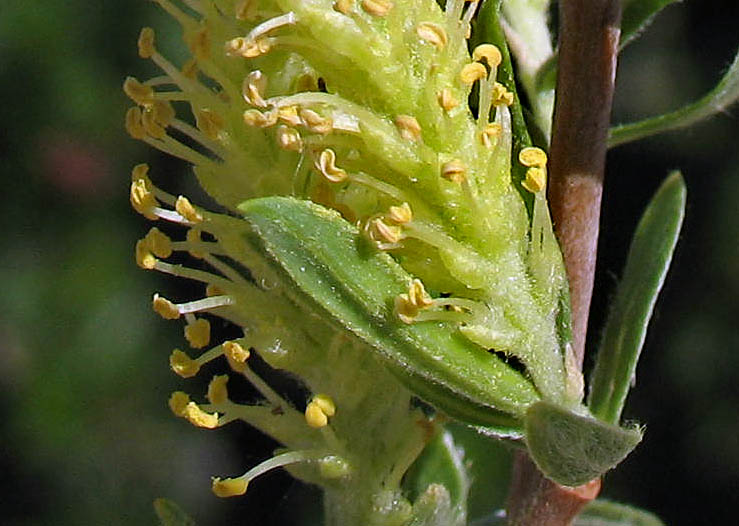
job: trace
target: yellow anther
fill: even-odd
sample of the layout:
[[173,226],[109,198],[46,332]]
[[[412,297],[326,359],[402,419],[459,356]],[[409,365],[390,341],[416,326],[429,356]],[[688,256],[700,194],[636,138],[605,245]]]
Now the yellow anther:
[[153,88],[140,82],[136,78],[128,76],[124,82],[123,87],[124,93],[135,102],[140,105],[148,105],[154,102],[154,92]]
[[212,490],[215,495],[222,498],[244,495],[246,493],[248,486],[248,481],[243,478],[228,478],[224,479],[216,478],[212,478]]
[[267,77],[260,70],[256,70],[249,73],[244,80],[242,86],[242,95],[244,99],[248,104],[261,108],[265,108],[267,105],[263,97],[267,87]]
[[292,126],[299,126],[303,123],[298,113],[298,107],[294,105],[288,106],[280,107],[277,112],[278,118],[281,121]]
[[484,59],[492,69],[499,66],[502,61],[502,56],[498,47],[492,44],[480,44],[473,51],[473,60],[477,62],[482,62]]
[[210,41],[207,28],[203,27],[191,33],[186,33],[185,39],[192,54],[197,60],[202,61],[208,60],[210,57],[210,49],[211,51]]
[[249,109],[244,112],[243,117],[244,122],[249,126],[263,128],[267,128],[276,124],[277,120],[277,113],[273,111],[267,112],[262,112],[256,109]]
[[527,190],[532,193],[538,193],[545,189],[547,176],[546,175],[546,169],[539,167],[531,167],[527,169],[525,180],[520,184]]
[[334,10],[346,15],[350,14],[353,10],[354,4],[354,0],[336,0],[333,5]]
[[206,287],[206,296],[209,297],[224,295],[226,293],[225,292],[215,285],[209,283]]
[[174,119],[176,115],[175,111],[171,104],[167,101],[155,100],[149,108],[156,122],[160,124],[161,126],[166,127],[170,125]]
[[416,28],[417,35],[423,40],[430,43],[440,50],[447,44],[448,40],[447,34],[443,27],[438,24],[431,22],[421,22]]
[[213,404],[224,404],[228,399],[227,383],[229,378],[228,375],[219,375],[213,377],[208,386],[207,395],[208,400]]
[[156,262],[156,258],[150,249],[150,248],[144,239],[137,241],[135,248],[135,254],[137,265],[144,269],[150,270],[155,268]]
[[400,226],[392,226],[385,223],[382,218],[374,218],[369,223],[369,232],[370,238],[377,242],[394,244],[399,242],[405,237]]
[[364,10],[371,15],[376,16],[382,17],[386,16],[393,6],[392,2],[388,0],[362,0],[361,5]]
[[242,37],[238,37],[226,42],[225,47],[225,51],[228,56],[248,58],[254,58],[267,53],[271,48],[271,44],[267,37],[262,37],[255,40],[247,39]]
[[329,181],[333,183],[338,183],[347,179],[348,175],[346,171],[336,166],[336,155],[334,151],[330,149],[324,149],[319,155],[314,164],[315,168]]
[[307,406],[305,412],[305,419],[308,425],[313,428],[320,428],[326,426],[328,423],[328,417],[319,405],[315,401],[311,401]]
[[141,140],[146,138],[147,133],[142,123],[142,110],[138,107],[131,107],[127,112],[125,118],[125,126],[126,130],[131,137],[135,139]]
[[437,99],[440,106],[446,111],[450,111],[459,105],[459,101],[455,98],[450,88],[444,88],[438,95]]
[[247,21],[254,20],[257,11],[257,7],[258,0],[241,0],[235,3],[234,11],[235,17],[239,20],[243,21]]
[[465,65],[460,72],[459,78],[463,84],[470,85],[474,83],[475,81],[483,79],[487,77],[487,71],[484,65],[478,62],[474,62]]
[[150,249],[157,257],[164,258],[168,258],[172,253],[171,241],[168,236],[155,227],[152,227],[145,237],[144,240],[148,245]]
[[150,58],[156,52],[155,45],[155,34],[153,29],[149,27],[143,27],[138,40],[138,52],[140,57],[146,59]]
[[387,214],[387,218],[394,222],[399,224],[403,224],[407,223],[411,221],[413,217],[412,211],[410,205],[406,202],[405,202],[398,206],[390,206]]
[[521,150],[518,157],[521,164],[527,167],[537,167],[542,168],[546,166],[547,162],[547,155],[541,148],[535,147],[526,147]]
[[198,128],[209,138],[212,140],[218,140],[225,123],[223,118],[217,113],[207,108],[204,108],[195,112],[196,124]]
[[141,121],[146,134],[153,138],[160,139],[164,138],[166,135],[166,130],[164,126],[156,120],[156,115],[150,106],[143,111]]
[[418,308],[425,308],[430,306],[433,304],[433,300],[428,293],[427,293],[423,284],[419,279],[413,279],[409,287],[409,290],[407,296],[410,303]]
[[200,364],[191,358],[185,353],[178,349],[174,349],[170,355],[169,359],[170,367],[175,373],[183,378],[189,378],[195,376],[198,372],[200,368]]
[[[194,245],[199,245],[202,241],[201,236],[201,232],[199,228],[190,228],[186,234],[186,240],[189,244]],[[187,250],[189,254],[194,257],[199,259],[203,258],[204,254],[196,249],[191,249]]]
[[150,190],[146,179],[139,179],[132,182],[130,192],[130,201],[133,208],[138,212],[148,219],[154,220],[158,217],[153,213],[153,209],[159,205],[154,195]]
[[249,358],[250,354],[249,350],[245,349],[238,343],[234,341],[228,341],[223,343],[224,353],[231,368],[237,372],[242,372],[246,369],[245,361]]
[[493,85],[492,100],[492,104],[495,106],[508,106],[512,105],[514,101],[514,97],[513,93],[507,90],[504,85],[497,82]]
[[176,305],[167,299],[156,294],[154,294],[152,304],[154,311],[164,318],[172,320],[180,318],[180,313]]
[[181,71],[183,75],[187,78],[192,80],[196,78],[198,73],[198,67],[197,63],[195,59],[190,59],[182,66]]
[[149,166],[145,163],[141,163],[133,166],[131,173],[131,177],[132,181],[143,180],[147,186],[147,187],[151,187],[151,182],[148,176]]
[[456,159],[445,163],[441,166],[441,176],[445,179],[457,184],[462,183],[466,178],[466,165],[460,160]]
[[502,135],[502,126],[498,123],[488,123],[485,127],[480,133],[480,138],[481,142],[486,148],[491,149],[495,147],[497,143],[498,138]]
[[395,124],[401,136],[406,140],[415,142],[421,139],[421,127],[416,118],[408,115],[398,115],[395,119]]
[[322,412],[328,417],[334,416],[336,412],[336,408],[335,404],[333,400],[329,395],[325,394],[318,394],[313,397],[312,402],[318,405]]
[[203,217],[194,207],[187,198],[183,196],[179,196],[176,201],[175,206],[175,210],[184,218],[188,221],[192,223],[198,223],[203,221]]
[[285,150],[298,152],[302,151],[303,143],[300,135],[298,131],[285,125],[281,125],[277,128],[276,137],[279,147]]
[[190,346],[197,349],[202,348],[209,344],[211,328],[209,321],[203,318],[198,318],[195,322],[187,324],[184,329],[184,335]]
[[204,411],[194,402],[190,401],[184,409],[183,415],[189,422],[198,427],[213,429],[218,426],[218,414],[216,413],[211,414]]
[[185,409],[190,402],[189,396],[185,393],[181,391],[176,391],[169,397],[168,404],[171,410],[176,416],[180,417],[184,416]]
[[394,305],[394,311],[397,317],[405,324],[412,324],[419,312],[419,308],[411,302],[407,294],[400,294],[395,298]]
[[307,109],[301,109],[299,115],[306,127],[312,132],[324,135],[330,133],[333,129],[333,120],[328,117],[323,117],[313,110]]

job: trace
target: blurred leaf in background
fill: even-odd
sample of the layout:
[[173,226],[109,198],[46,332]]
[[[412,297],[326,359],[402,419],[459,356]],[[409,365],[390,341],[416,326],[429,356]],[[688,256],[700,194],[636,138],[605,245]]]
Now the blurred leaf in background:
[[[169,393],[183,385],[167,368],[168,351],[181,342],[181,333],[149,312],[149,300],[156,289],[171,297],[187,297],[186,286],[140,271],[133,262],[133,244],[149,227],[128,208],[129,171],[135,163],[146,162],[173,176],[169,188],[185,185],[182,166],[144,149],[125,135],[121,121],[128,104],[119,87],[127,74],[146,77],[150,66],[136,57],[136,41],[141,25],[157,26],[160,45],[176,60],[180,36],[171,21],[147,1],[31,2],[12,0],[0,3],[0,170],[4,193],[0,216],[4,234],[0,238],[0,470],[5,476],[2,524],[157,524],[151,502],[157,497],[171,498],[203,525],[225,522],[299,524],[295,511],[321,497],[281,473],[260,479],[245,498],[219,501],[208,492],[210,475],[249,466],[268,456],[274,444],[238,424],[206,434],[170,416],[166,403]],[[698,126],[614,149],[609,158],[593,327],[601,325],[637,219],[650,196],[671,169],[680,168],[687,179],[689,200],[685,231],[637,373],[637,386],[627,405],[626,416],[648,424],[643,445],[605,481],[604,496],[655,511],[668,525],[720,523],[726,506],[739,491],[739,395],[734,378],[739,371],[739,334],[736,329],[739,289],[739,225],[734,206],[739,199],[739,124],[733,112]],[[648,32],[623,52],[614,122],[626,122],[676,108],[707,93],[736,52],[739,3],[716,0],[687,0],[666,9]],[[488,475],[507,469],[505,453],[486,458],[477,441],[460,439],[473,463],[472,516],[485,514],[487,497],[499,507],[507,488]],[[590,345],[595,348],[600,334],[593,330]]]

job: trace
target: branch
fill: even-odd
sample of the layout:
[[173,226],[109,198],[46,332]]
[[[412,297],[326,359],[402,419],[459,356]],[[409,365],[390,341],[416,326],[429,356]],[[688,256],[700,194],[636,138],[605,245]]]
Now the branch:
[[619,0],[561,0],[560,5],[560,51],[550,164],[549,201],[557,234],[563,253],[570,286],[573,329],[573,347],[578,363],[582,366],[595,267],[604,167],[615,77],[620,30],[620,12],[621,4]]

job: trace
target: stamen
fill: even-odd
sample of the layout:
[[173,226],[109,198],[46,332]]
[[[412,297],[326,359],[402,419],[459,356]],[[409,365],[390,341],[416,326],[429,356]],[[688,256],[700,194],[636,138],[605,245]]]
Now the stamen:
[[157,215],[155,215],[154,210],[159,204],[147,184],[146,179],[139,179],[132,182],[130,192],[130,201],[133,208],[138,212],[148,219],[153,220],[157,220]]
[[274,17],[269,19],[255,27],[246,35],[245,40],[255,42],[270,32],[281,27],[297,24],[298,18],[295,13],[291,11],[279,16]]
[[211,404],[216,405],[220,405],[226,403],[228,400],[228,396],[227,383],[229,378],[228,375],[219,375],[213,377],[208,386],[207,395],[206,395]]
[[320,428],[325,427],[328,423],[328,418],[334,416],[336,409],[334,402],[327,394],[320,394],[315,396],[307,406],[305,412],[305,418],[308,425],[313,428]]
[[336,153],[331,149],[324,149],[319,155],[314,164],[315,168],[329,181],[333,183],[337,183],[345,181],[347,179],[348,175],[346,171],[337,167],[335,163],[336,159]]
[[142,106],[148,105],[154,103],[154,89],[149,85],[143,84],[133,77],[128,76],[124,82],[123,89],[126,95],[136,103]]
[[179,349],[174,349],[169,358],[170,367],[175,373],[183,378],[189,378],[195,376],[199,371],[200,367],[200,363],[189,356]]
[[216,413],[211,414],[204,411],[194,402],[190,401],[185,408],[182,416],[195,426],[210,429],[218,428],[218,414]]
[[303,124],[302,120],[298,114],[298,105],[293,105],[289,106],[278,107],[277,114],[279,120],[288,124],[292,126],[298,126]]
[[243,37],[238,37],[225,43],[225,51],[226,55],[231,57],[254,58],[265,54],[269,52],[272,46],[273,39],[269,37],[262,37],[253,41],[248,40]]
[[299,113],[301,119],[307,128],[312,132],[324,135],[330,133],[333,129],[333,120],[328,117],[323,117],[313,110],[307,109],[301,109]]
[[459,101],[453,96],[451,88],[443,88],[439,94],[437,98],[439,104],[447,113],[459,105]]
[[361,4],[363,9],[372,16],[385,17],[392,8],[394,4],[389,0],[362,0]]
[[243,373],[246,368],[246,362],[250,355],[249,350],[245,349],[236,341],[227,341],[222,344],[225,356],[230,366],[234,371]]
[[251,72],[246,76],[242,85],[242,93],[244,100],[249,104],[261,108],[266,108],[267,105],[263,97],[267,87],[267,77],[259,69]]
[[371,240],[375,241],[381,250],[386,250],[399,247],[398,242],[405,238],[402,228],[399,226],[392,226],[385,223],[382,218],[373,218],[367,224],[365,229]]
[[421,22],[416,28],[417,35],[423,40],[432,44],[439,50],[443,49],[446,44],[447,44],[448,40],[447,34],[444,28],[438,24],[431,22]]
[[143,140],[147,137],[147,132],[142,123],[142,110],[137,106],[135,107],[131,107],[127,112],[125,118],[125,127],[128,134],[133,138],[139,140]]
[[487,71],[484,65],[479,62],[472,62],[464,66],[461,71],[459,77],[462,83],[466,85],[472,85],[476,81],[487,78]]
[[519,162],[526,167],[545,167],[547,163],[547,155],[541,148],[535,147],[526,147],[521,150],[519,154]]
[[399,224],[405,224],[411,221],[413,217],[412,211],[410,206],[407,202],[403,202],[400,206],[390,206],[388,211],[387,218]]
[[473,60],[476,62],[486,61],[490,68],[497,68],[502,61],[502,55],[498,47],[492,44],[481,44],[476,47],[473,52]]
[[345,15],[349,15],[353,10],[354,4],[354,0],[336,0],[333,5],[333,9]]
[[254,127],[265,128],[271,127],[277,123],[277,113],[273,111],[268,112],[264,112],[254,109],[249,109],[244,112],[243,119],[246,125]]
[[457,184],[460,184],[466,180],[466,165],[460,160],[457,159],[444,163],[441,168],[441,176],[445,179]]
[[530,167],[526,172],[525,180],[521,183],[524,188],[530,192],[536,194],[542,191],[546,188],[546,181],[547,177],[545,168],[535,167]]
[[195,321],[186,325],[184,329],[184,335],[190,346],[197,349],[202,348],[208,345],[210,341],[210,335],[211,327],[209,321],[203,318],[200,318]]
[[[186,244],[190,246],[199,246],[204,245],[201,238],[201,230],[198,228],[189,228],[186,234]],[[205,254],[193,248],[189,248],[188,252],[191,256],[198,259],[202,259]]]
[[203,217],[194,207],[187,198],[183,196],[179,196],[175,204],[175,209],[178,213],[188,221],[192,223],[199,223],[203,221]]
[[398,115],[395,119],[395,123],[402,138],[409,141],[416,142],[421,139],[421,129],[420,125],[415,117],[407,115]]
[[154,294],[152,304],[154,311],[165,319],[173,320],[180,318],[180,311],[174,303],[167,299],[156,294]]
[[504,85],[497,82],[493,85],[492,102],[493,106],[508,106],[512,105],[514,101],[514,97],[513,93],[507,90]]
[[224,119],[218,114],[212,110],[207,108],[204,108],[195,112],[196,124],[198,129],[204,133],[208,138],[215,141],[219,139],[225,124]]
[[155,34],[153,29],[149,27],[143,27],[138,40],[138,51],[141,58],[147,59],[151,58],[154,53],[156,53],[155,44]]
[[173,413],[180,418],[184,415],[185,409],[190,402],[189,395],[181,391],[173,392],[168,401],[168,405]]
[[488,149],[493,149],[497,144],[498,139],[502,134],[502,126],[498,123],[488,123],[485,127],[480,133],[480,139],[482,144]]
[[277,129],[276,136],[277,142],[280,148],[289,151],[301,152],[303,148],[303,144],[299,131],[284,125],[280,125]]

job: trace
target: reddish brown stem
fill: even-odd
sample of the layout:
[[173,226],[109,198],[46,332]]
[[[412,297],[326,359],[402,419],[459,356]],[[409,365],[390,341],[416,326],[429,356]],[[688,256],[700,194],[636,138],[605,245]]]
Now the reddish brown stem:
[[[621,0],[560,0],[560,17],[559,65],[549,169],[549,201],[557,235],[563,252],[571,292],[573,332],[573,347],[580,369],[583,361],[595,266],[608,131],[613,97],[620,29]],[[574,489],[561,486],[545,478],[524,452],[519,452],[516,457],[507,507],[509,526],[568,526],[585,504],[596,497],[600,489],[600,479]]]
[[560,5],[560,39],[559,66],[551,151],[549,192],[548,196],[557,235],[561,245],[570,285],[573,329],[573,349],[581,367],[583,359],[595,267],[602,190],[608,130],[610,122],[620,30],[620,0],[561,0]]

